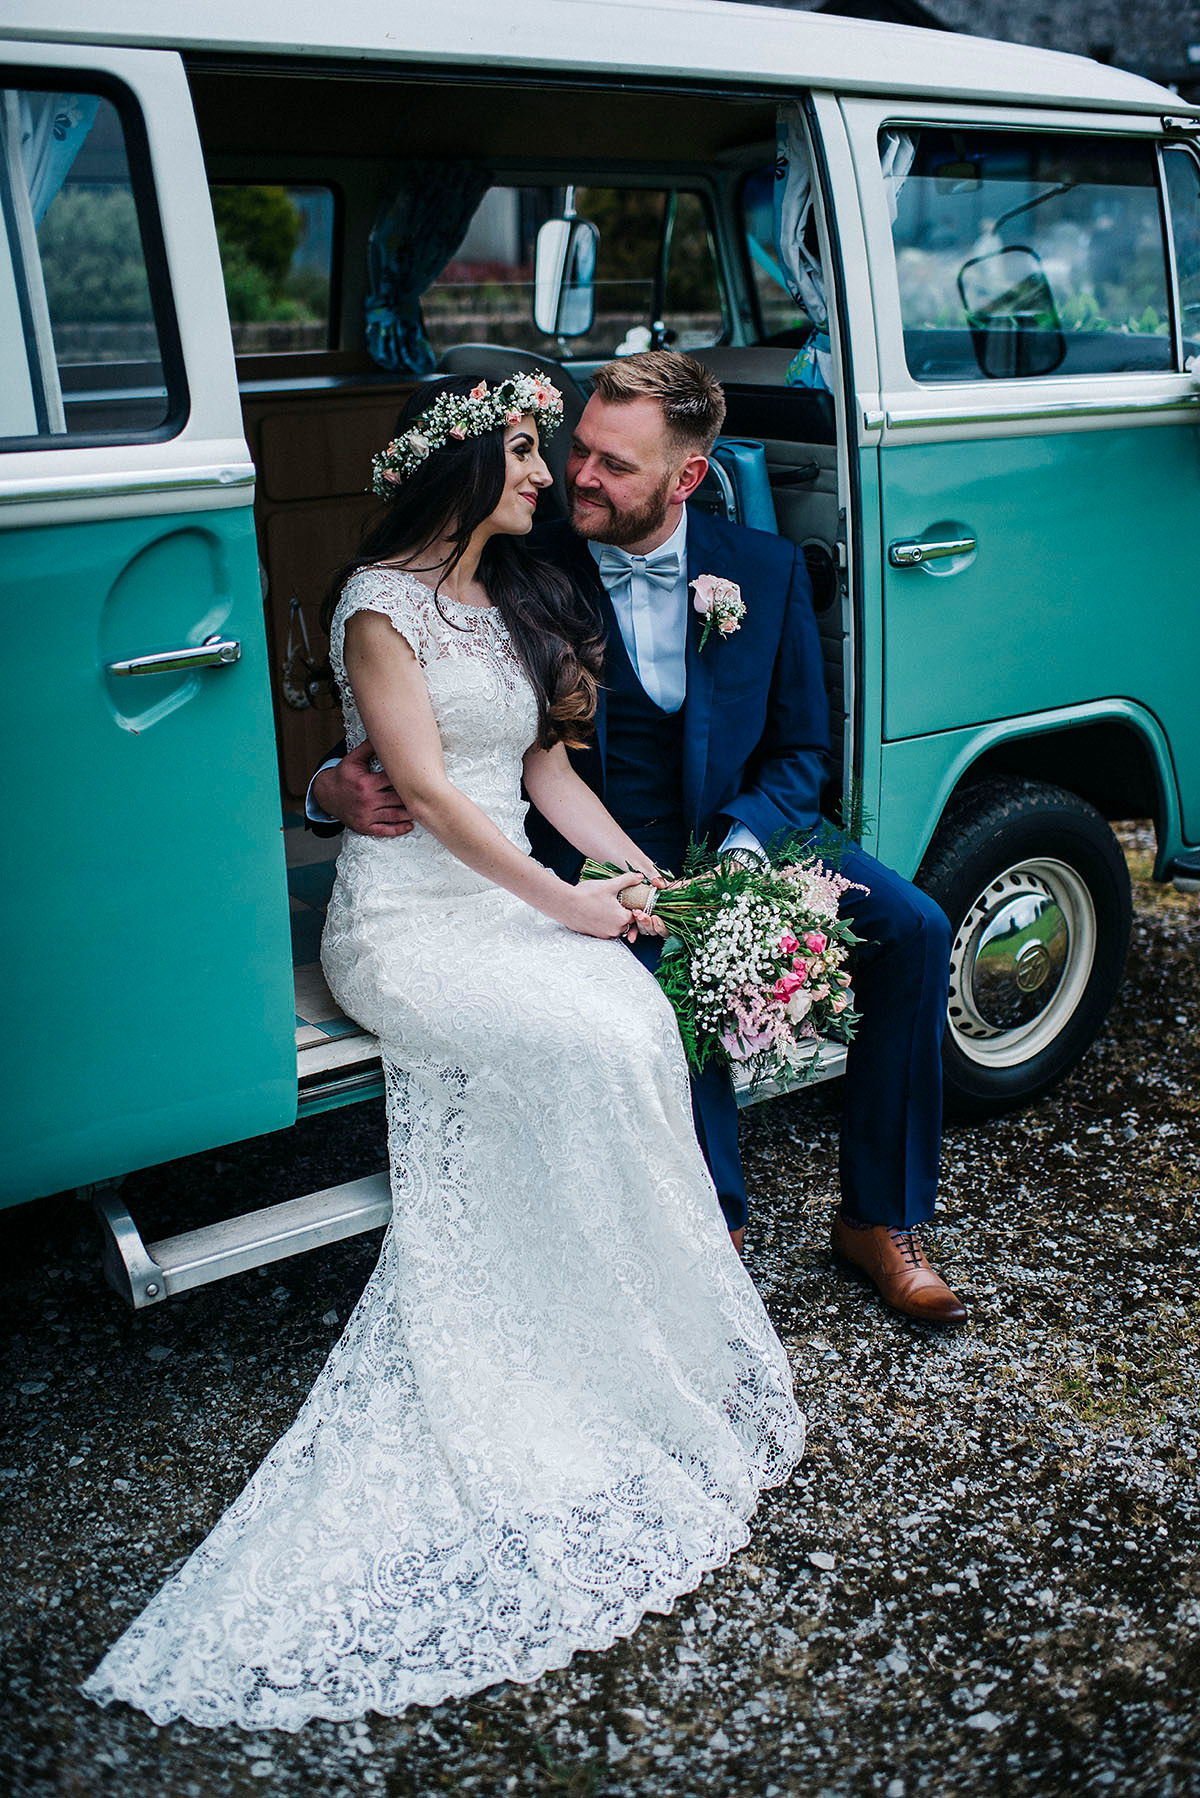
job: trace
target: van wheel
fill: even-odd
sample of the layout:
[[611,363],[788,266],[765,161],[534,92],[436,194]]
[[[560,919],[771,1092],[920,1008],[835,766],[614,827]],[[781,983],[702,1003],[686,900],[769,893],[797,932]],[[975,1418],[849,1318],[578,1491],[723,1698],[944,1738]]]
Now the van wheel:
[[1120,983],[1131,931],[1132,911],[1130,880],[1122,852],[1105,820],[1092,806],[1066,790],[1015,777],[979,783],[951,802],[916,878],[919,885],[944,908],[954,930],[947,1029],[943,1046],[944,1096],[947,1112],[962,1118],[980,1118],[1028,1102],[1049,1089],[1073,1066],[1098,1034]]

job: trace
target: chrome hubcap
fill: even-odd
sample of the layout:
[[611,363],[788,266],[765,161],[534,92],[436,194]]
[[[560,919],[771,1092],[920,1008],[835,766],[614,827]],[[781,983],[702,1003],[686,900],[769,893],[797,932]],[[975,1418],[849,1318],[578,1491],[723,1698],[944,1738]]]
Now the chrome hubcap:
[[1080,1001],[1093,965],[1096,943],[1095,909],[1086,885],[1074,868],[1047,858],[1013,864],[977,896],[959,928],[952,951],[948,1016],[960,1050],[971,1060],[988,1066],[1011,1066],[1034,1057],[1058,1035]]

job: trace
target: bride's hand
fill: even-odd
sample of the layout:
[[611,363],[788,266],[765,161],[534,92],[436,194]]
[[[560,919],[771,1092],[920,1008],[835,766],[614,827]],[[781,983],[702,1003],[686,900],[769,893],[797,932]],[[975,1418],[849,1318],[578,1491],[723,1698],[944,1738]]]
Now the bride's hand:
[[570,890],[570,899],[560,920],[579,933],[602,938],[617,938],[630,929],[631,913],[618,896],[621,891],[630,887],[632,878],[628,872],[607,878],[584,880]]

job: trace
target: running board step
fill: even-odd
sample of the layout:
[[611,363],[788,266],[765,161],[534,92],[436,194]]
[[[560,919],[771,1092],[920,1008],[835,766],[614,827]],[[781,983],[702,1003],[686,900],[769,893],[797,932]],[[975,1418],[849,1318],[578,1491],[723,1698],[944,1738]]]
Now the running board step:
[[386,1225],[391,1215],[391,1195],[386,1171],[147,1244],[117,1192],[110,1189],[98,1193],[93,1201],[103,1236],[102,1263],[108,1283],[136,1309],[142,1309],[189,1289]]

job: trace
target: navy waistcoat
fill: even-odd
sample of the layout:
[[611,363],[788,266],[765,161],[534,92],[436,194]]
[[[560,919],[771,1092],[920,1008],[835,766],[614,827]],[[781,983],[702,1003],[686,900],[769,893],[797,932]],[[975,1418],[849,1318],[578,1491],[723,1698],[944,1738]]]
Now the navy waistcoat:
[[639,846],[663,865],[678,871],[687,843],[682,794],[683,708],[668,714],[651,699],[638,679],[616,623],[609,631],[606,663],[607,736],[605,802],[611,813]]

